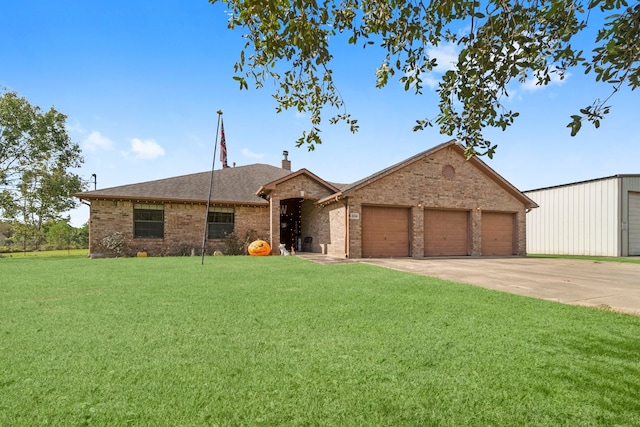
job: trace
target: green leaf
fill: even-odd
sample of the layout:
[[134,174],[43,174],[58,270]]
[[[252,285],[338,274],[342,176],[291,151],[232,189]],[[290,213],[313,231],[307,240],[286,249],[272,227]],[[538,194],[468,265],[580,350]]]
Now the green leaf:
[[[424,75],[438,68],[435,58],[429,58],[429,49],[453,42],[459,51],[456,63],[442,75],[437,71],[429,78],[440,78],[436,91],[440,100],[438,105],[428,105],[424,108],[440,111],[433,119],[443,134],[455,135],[472,147],[478,147],[474,155],[493,155],[496,149],[483,137],[483,132],[492,127],[506,130],[519,114],[506,111],[500,100],[509,96],[508,88],[530,76],[538,76],[538,84],[549,85],[553,72],[563,79],[567,70],[580,66],[597,81],[612,84],[614,94],[624,83],[633,89],[640,86],[639,52],[637,44],[640,7],[634,4],[629,8],[624,0],[590,0],[586,12],[582,3],[559,0],[542,0],[538,2],[490,2],[444,0],[436,2],[384,2],[379,0],[306,2],[301,0],[265,2],[230,0],[225,2],[233,15],[228,27],[242,27],[246,44],[234,69],[236,73],[247,72],[239,81],[240,89],[249,88],[245,79],[254,79],[257,88],[263,87],[268,76],[275,80],[275,93],[286,93],[285,97],[275,96],[278,111],[294,106],[301,111],[314,111],[313,121],[319,123],[328,109],[338,111],[329,124],[341,122],[352,125],[346,110],[346,103],[334,82],[330,63],[336,43],[345,42],[345,38],[330,36],[347,31],[349,45],[378,46],[373,52],[380,52],[379,64],[386,64],[375,72],[375,87],[387,86],[395,76],[406,91],[413,89],[416,94],[422,94]],[[582,45],[587,24],[597,31],[594,44],[585,47],[593,52],[589,61],[570,43],[579,37]],[[581,113],[591,121],[600,119],[608,111],[597,101],[591,109],[582,109]],[[312,146],[321,142],[317,132],[313,131],[299,139]],[[574,136],[580,129],[583,117],[579,116],[568,125]],[[417,121],[414,130],[424,129],[433,123]],[[470,27],[468,34],[459,34],[459,28]],[[284,72],[270,74],[265,72],[265,68]],[[607,9],[609,16],[595,14]]]

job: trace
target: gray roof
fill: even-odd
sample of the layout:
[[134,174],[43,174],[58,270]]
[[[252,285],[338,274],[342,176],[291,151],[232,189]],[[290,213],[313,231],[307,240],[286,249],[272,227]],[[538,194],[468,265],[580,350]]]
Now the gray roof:
[[[211,171],[199,173],[85,192],[74,194],[78,198],[86,200],[99,199],[153,201],[206,203],[208,195]],[[235,204],[268,205],[268,201],[255,194],[262,188],[292,174],[292,171],[265,164],[249,165],[222,169],[214,171],[211,201]],[[451,140],[418,154],[351,184],[340,184],[324,181],[339,191],[336,195],[343,197],[354,191],[430,154],[450,146],[455,148],[464,156],[464,148],[455,140]],[[526,207],[538,207],[535,203],[475,156],[468,160],[490,177],[506,190],[525,203]],[[333,195],[319,201],[332,199]],[[302,169],[294,174],[298,174],[306,170]]]
[[[87,200],[96,199],[108,199],[154,201],[198,202],[206,202],[208,197],[211,172],[204,172],[163,179],[84,192],[74,195],[79,198]],[[283,178],[293,172],[266,164],[254,164],[252,165],[226,168],[214,171],[211,200],[219,202],[244,203],[260,205],[268,204],[267,201],[257,196],[256,192],[262,185]]]

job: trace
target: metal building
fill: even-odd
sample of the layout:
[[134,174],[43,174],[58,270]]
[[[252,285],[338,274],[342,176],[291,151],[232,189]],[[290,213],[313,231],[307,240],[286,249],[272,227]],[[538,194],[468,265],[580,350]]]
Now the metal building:
[[605,256],[629,256],[640,255],[640,175],[617,175],[608,177],[523,192],[540,206],[527,213],[526,226],[526,239],[527,253],[538,254]]

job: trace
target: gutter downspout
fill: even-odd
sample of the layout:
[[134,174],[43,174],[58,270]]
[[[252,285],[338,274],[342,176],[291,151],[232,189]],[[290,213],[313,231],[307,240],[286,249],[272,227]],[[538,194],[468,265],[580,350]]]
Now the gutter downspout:
[[92,216],[91,203],[85,200],[80,198],[80,203],[89,206],[90,212],[89,210],[88,229],[88,247],[89,257],[91,257],[92,251]]

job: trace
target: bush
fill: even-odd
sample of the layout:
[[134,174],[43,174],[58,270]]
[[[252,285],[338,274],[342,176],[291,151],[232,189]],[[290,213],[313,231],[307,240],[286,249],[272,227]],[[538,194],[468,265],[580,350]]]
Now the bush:
[[198,252],[197,246],[191,243],[181,242],[173,242],[165,249],[162,255],[165,256],[189,256]]
[[250,243],[258,238],[256,231],[251,229],[246,232],[244,239],[240,239],[238,235],[234,232],[226,235],[222,242],[220,250],[226,255],[248,255],[247,249]]
[[113,253],[117,256],[125,256],[126,252],[126,248],[125,241],[123,233],[119,232],[116,232],[108,236],[107,236],[101,240],[101,244],[104,248]]
[[242,255],[244,247],[244,242],[239,238],[235,232],[226,235],[222,243],[222,252],[226,255]]

